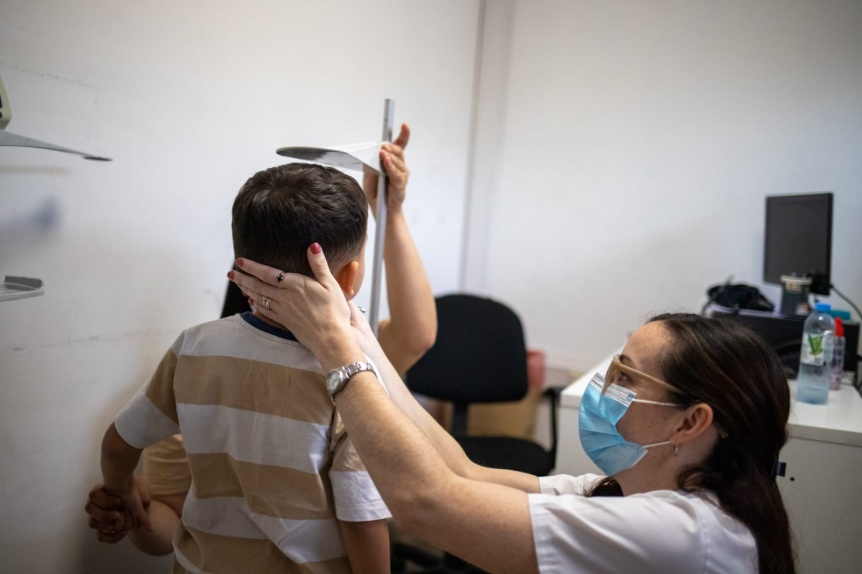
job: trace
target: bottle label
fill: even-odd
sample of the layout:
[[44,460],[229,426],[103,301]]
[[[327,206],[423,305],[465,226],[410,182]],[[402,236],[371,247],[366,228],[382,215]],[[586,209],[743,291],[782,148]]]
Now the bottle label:
[[800,362],[808,365],[817,366],[822,366],[831,362],[832,349],[829,344],[832,338],[823,334],[804,334],[801,350]]

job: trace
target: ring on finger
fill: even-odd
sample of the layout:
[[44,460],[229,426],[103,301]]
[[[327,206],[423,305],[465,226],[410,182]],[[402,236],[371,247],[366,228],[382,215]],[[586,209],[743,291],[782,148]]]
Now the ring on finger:
[[284,277],[285,277],[283,272],[280,272],[277,277],[277,286],[281,286],[280,285],[284,279]]
[[262,302],[263,306],[268,310],[270,310],[270,304],[272,300],[270,297],[264,296],[263,295]]

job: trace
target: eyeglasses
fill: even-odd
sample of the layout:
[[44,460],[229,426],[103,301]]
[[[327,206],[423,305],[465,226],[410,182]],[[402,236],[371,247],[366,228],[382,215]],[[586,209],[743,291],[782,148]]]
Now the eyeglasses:
[[612,359],[605,376],[604,384],[602,388],[602,394],[606,391],[609,385],[618,381],[620,371],[632,377],[640,378],[659,385],[678,395],[683,395],[684,393],[672,385],[668,383],[629,366],[622,364],[620,360],[620,355],[616,354]]

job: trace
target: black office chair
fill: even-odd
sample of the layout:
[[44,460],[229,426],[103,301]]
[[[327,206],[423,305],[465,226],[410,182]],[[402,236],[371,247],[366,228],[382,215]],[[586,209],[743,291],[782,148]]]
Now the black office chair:
[[[436,298],[438,333],[435,345],[405,374],[405,383],[412,392],[452,403],[453,413],[450,431],[472,461],[485,466],[521,471],[539,476],[549,475],[555,465],[557,442],[556,408],[560,389],[548,389],[544,394],[551,399],[551,447],[548,451],[541,445],[529,439],[501,436],[471,436],[466,433],[469,404],[516,401],[522,399],[528,392],[527,350],[521,321],[514,311],[499,301],[467,294],[451,294]],[[423,564],[415,549],[396,544],[392,547],[395,560],[403,558],[435,568],[429,572],[479,572],[448,554],[442,564],[433,564],[433,558]]]
[[548,475],[554,467],[556,455],[556,389],[548,392],[551,402],[551,449],[547,450],[533,440],[498,436],[470,436],[466,433],[469,404],[517,401],[524,397],[528,390],[527,352],[521,321],[512,309],[495,300],[467,294],[453,294],[437,297],[438,335],[435,345],[406,373],[405,382],[411,391],[436,399],[451,402],[453,406],[451,433],[461,445],[470,459],[485,466],[517,470],[540,476]]

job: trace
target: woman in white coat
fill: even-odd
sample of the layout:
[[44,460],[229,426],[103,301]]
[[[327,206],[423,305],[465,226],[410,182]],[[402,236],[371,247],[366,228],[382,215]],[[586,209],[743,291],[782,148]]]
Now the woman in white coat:
[[[658,315],[635,332],[605,376],[596,376],[582,398],[580,437],[586,452],[608,476],[554,477],[539,478],[506,470],[485,468],[470,462],[452,438],[416,403],[376,343],[362,314],[345,300],[329,271],[319,244],[309,247],[309,260],[317,279],[288,274],[278,283],[280,271],[241,259],[237,262],[242,271],[229,274],[259,310],[290,329],[319,359],[349,434],[399,527],[489,572],[699,572],[795,572],[787,515],[775,479],[778,453],[785,442],[791,395],[779,360],[761,338],[734,322],[685,314]],[[385,388],[373,372],[360,370],[367,356],[378,366]],[[268,296],[269,310],[260,304]]]

